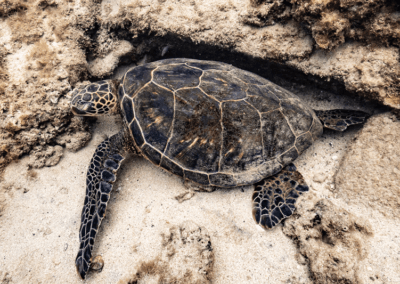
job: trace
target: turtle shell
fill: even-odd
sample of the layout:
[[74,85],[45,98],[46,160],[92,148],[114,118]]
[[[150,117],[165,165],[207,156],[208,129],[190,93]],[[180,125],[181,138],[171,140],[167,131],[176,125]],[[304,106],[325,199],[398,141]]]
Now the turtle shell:
[[180,58],[163,60],[132,68],[124,76],[119,87],[119,100],[125,122],[129,129],[137,149],[148,159],[155,164],[177,175],[201,184],[222,187],[232,187],[240,185],[252,184],[278,172],[285,166],[297,158],[322,132],[322,125],[312,109],[302,103],[297,96],[259,76],[224,63]]

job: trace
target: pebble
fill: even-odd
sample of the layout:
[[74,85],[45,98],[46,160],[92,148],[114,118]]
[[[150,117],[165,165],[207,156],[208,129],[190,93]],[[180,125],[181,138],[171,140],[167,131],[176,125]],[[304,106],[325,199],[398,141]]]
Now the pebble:
[[323,173],[318,173],[314,175],[313,180],[315,182],[319,183],[323,183],[326,179],[326,175]]

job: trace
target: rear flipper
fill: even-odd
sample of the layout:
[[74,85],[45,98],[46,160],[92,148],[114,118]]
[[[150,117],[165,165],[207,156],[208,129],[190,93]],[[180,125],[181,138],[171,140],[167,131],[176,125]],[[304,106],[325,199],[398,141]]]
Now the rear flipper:
[[97,148],[90,163],[87,173],[86,186],[86,195],[82,212],[79,236],[80,246],[76,259],[76,267],[80,276],[84,279],[91,265],[92,259],[92,251],[96,235],[102,220],[104,218],[107,204],[109,200],[112,186],[116,179],[115,175],[123,159],[124,149],[126,144],[123,130],[117,134],[103,141]]
[[314,110],[314,111],[323,124],[325,128],[328,128],[339,131],[344,131],[348,126],[356,124],[360,124],[364,123],[367,118],[371,115],[362,111],[350,110],[344,110],[336,109],[334,110],[326,110],[328,111],[320,110]]
[[266,229],[271,229],[283,220],[292,215],[295,209],[295,203],[298,197],[304,192],[308,191],[309,189],[300,173],[298,172],[293,164],[288,164],[282,171],[275,175],[264,179],[255,184],[255,190],[253,194],[253,217],[258,224]]

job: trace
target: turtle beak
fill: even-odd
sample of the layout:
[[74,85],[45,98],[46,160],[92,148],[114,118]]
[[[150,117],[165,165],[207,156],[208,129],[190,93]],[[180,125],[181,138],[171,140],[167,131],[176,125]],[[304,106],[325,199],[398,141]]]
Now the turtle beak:
[[71,106],[71,110],[74,115],[83,116],[91,116],[95,114],[96,114],[96,112],[93,106],[93,103],[89,102],[85,102],[81,101],[75,105]]

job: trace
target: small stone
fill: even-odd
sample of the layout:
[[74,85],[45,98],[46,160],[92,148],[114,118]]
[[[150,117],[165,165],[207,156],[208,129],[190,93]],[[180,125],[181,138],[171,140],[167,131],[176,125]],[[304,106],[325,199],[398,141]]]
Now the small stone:
[[58,258],[54,257],[52,260],[53,264],[56,266],[58,266],[61,262]]
[[104,265],[104,261],[100,255],[96,256],[92,262],[91,267],[91,269],[99,272],[103,269]]
[[69,77],[69,73],[64,69],[60,69],[56,75],[57,76],[59,80],[61,80],[65,79]]
[[326,175],[323,173],[318,173],[314,175],[313,180],[315,182],[319,183],[323,183],[326,179]]
[[58,100],[58,97],[50,97],[50,101],[54,104],[57,104]]
[[54,92],[49,92],[48,95],[49,100],[54,104],[57,104],[60,96],[60,92],[56,91],[52,91]]
[[44,229],[43,236],[50,235],[52,232],[53,231],[49,228],[48,227],[45,231]]

